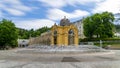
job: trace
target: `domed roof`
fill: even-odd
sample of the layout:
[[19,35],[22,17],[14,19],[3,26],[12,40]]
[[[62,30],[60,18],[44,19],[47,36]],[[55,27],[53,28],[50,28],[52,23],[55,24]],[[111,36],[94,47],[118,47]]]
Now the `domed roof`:
[[63,19],[61,19],[60,24],[60,26],[67,26],[71,24],[69,20],[70,19],[65,18],[67,17],[65,15]]

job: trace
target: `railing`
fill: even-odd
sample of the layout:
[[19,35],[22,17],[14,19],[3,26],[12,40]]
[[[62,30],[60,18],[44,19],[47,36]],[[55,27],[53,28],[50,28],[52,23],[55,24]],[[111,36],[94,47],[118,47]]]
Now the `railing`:
[[[94,46],[94,43],[100,43],[100,41],[92,41],[90,42],[80,42],[80,45],[84,44],[88,45],[86,44],[90,45],[88,44],[93,44]],[[102,41],[101,39],[102,43],[120,43],[120,40],[110,41]]]
[[[104,51],[104,49],[101,50],[101,48],[97,46],[91,45],[86,45],[72,46],[68,45],[70,46],[53,46],[41,45],[35,44],[37,45],[29,46],[28,48],[36,50],[37,52],[41,52],[45,53],[43,52],[50,53],[59,53],[64,52],[69,53],[73,52],[71,53],[75,52],[73,53],[82,52],[99,52],[97,51],[101,52],[99,51]],[[89,43],[90,43],[90,42],[89,41]]]

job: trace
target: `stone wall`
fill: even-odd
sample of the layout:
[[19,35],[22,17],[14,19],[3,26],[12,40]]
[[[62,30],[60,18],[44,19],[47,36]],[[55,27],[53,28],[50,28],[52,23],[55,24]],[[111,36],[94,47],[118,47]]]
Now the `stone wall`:
[[51,32],[46,32],[44,33],[40,36],[32,38],[30,38],[29,43],[29,45],[37,44],[40,45],[50,45],[51,43]]

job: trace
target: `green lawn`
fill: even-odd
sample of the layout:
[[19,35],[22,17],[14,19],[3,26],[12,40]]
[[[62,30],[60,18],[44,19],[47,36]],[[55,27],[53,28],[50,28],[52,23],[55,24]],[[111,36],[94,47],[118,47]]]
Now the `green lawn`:
[[113,44],[109,47],[112,48],[120,48],[120,44]]
[[[110,48],[120,48],[120,43],[108,43],[106,44],[102,44],[102,46],[103,48],[108,46],[109,44]],[[96,46],[100,46],[100,44],[95,44]]]

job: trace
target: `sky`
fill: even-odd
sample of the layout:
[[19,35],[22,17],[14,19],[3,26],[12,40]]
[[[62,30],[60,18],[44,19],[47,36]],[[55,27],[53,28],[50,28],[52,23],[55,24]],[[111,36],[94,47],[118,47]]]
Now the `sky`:
[[112,12],[113,14],[120,13],[120,0],[0,0],[0,20],[2,20],[4,18],[10,20],[12,20],[16,26],[17,27],[27,29],[37,29],[45,26],[50,27],[56,23],[57,24],[59,24],[60,20],[65,16],[72,22],[82,19],[82,18],[93,14],[96,13],[104,12],[105,11]]

